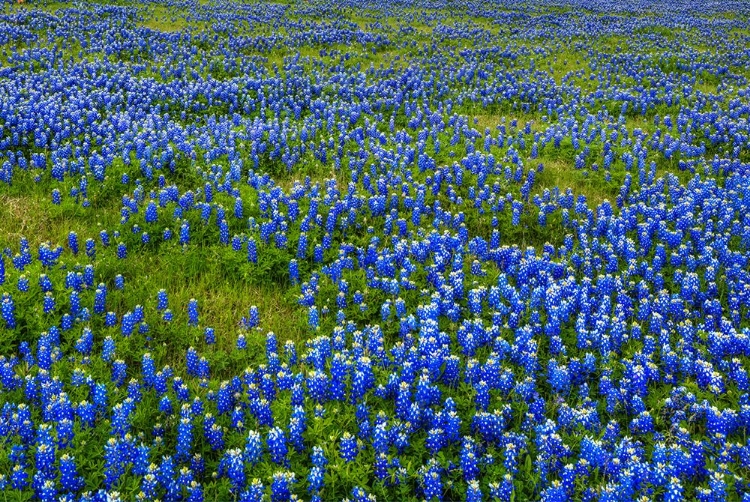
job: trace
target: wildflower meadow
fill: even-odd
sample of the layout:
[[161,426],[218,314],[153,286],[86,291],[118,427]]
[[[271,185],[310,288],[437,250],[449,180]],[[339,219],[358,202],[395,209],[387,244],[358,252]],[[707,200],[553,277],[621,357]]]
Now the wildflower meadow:
[[742,1],[640,0],[3,0],[0,4],[0,499],[4,501],[454,501],[750,501],[750,3]]

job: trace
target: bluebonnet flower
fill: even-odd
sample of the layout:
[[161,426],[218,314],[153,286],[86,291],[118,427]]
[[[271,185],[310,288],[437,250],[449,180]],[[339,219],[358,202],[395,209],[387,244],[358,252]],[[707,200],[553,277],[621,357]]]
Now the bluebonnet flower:
[[284,351],[287,357],[289,365],[293,366],[297,364],[297,353],[295,345],[292,340],[287,340],[284,345]]
[[324,469],[318,466],[313,466],[310,470],[307,477],[308,491],[313,494],[317,494],[323,486],[324,476]]
[[228,382],[224,381],[221,384],[217,393],[216,399],[217,403],[217,410],[220,415],[228,413],[232,409],[234,405],[234,400],[233,391],[231,387]]
[[323,448],[319,446],[314,446],[312,449],[311,461],[314,466],[321,467],[325,467],[328,463]]
[[210,446],[213,451],[223,450],[225,442],[224,437],[224,432],[221,426],[217,424],[215,419],[211,414],[207,414],[204,419],[204,435]]
[[249,488],[240,495],[240,500],[243,502],[261,502],[264,497],[264,487],[262,483],[257,478],[252,481],[251,480]]
[[43,302],[43,311],[46,315],[54,312],[56,308],[56,302],[54,297],[51,292],[46,292]]
[[106,310],[106,306],[107,290],[105,284],[99,284],[95,292],[94,307],[94,314],[104,314]]
[[268,432],[267,439],[268,450],[274,463],[281,465],[287,465],[288,463],[287,457],[288,451],[286,436],[283,430],[278,427],[274,427]]
[[302,406],[295,406],[293,409],[292,416],[290,420],[289,431],[289,439],[297,452],[299,453],[303,452],[305,448],[303,436],[307,429],[307,418]]
[[149,201],[146,208],[144,215],[144,220],[145,218],[146,223],[155,223],[158,217],[157,207],[154,201]]
[[229,244],[229,230],[227,221],[223,218],[219,223],[219,227],[220,235],[219,239],[222,244],[227,245]]
[[110,243],[110,237],[108,231],[103,229],[104,230],[101,230],[99,234],[101,242],[104,247],[108,247]]
[[293,485],[296,479],[293,472],[284,471],[274,472],[271,487],[271,498],[272,502],[285,502],[290,500],[291,492],[291,485]]
[[257,247],[254,239],[250,238],[247,242],[247,258],[248,262],[254,263],[258,263]]
[[[149,472],[141,479],[141,494],[142,492],[145,499],[152,499],[156,497],[157,493],[158,481],[154,472]],[[156,466],[152,464],[153,469],[150,469],[150,471],[155,471]]]
[[190,418],[182,418],[178,424],[177,429],[176,459],[185,461],[184,460],[190,459],[192,447],[192,422]]
[[238,492],[245,487],[245,470],[243,460],[242,450],[235,448],[237,449],[231,449],[225,452],[221,460],[219,470],[224,473],[229,479],[235,492]]
[[122,457],[122,451],[119,443],[117,439],[112,437],[107,442],[105,446],[104,455],[105,462],[104,469],[104,484],[110,488],[115,485],[124,472],[124,460]]
[[679,479],[673,476],[669,480],[664,497],[665,502],[676,502],[684,500],[682,483],[681,484]]
[[464,438],[460,456],[461,462],[461,468],[463,472],[464,479],[469,480],[476,479],[479,474],[479,468],[476,445],[473,439],[468,436]]
[[136,324],[136,316],[132,312],[128,312],[123,315],[121,326],[121,333],[124,337],[128,337],[132,335],[134,329]]
[[171,401],[167,395],[163,395],[160,400],[158,409],[162,413],[169,415],[173,415],[173,409]]
[[22,274],[18,279],[17,284],[17,288],[19,292],[27,292],[29,288],[29,283],[28,278],[24,275]]
[[19,464],[15,464],[12,471],[11,476],[11,487],[16,490],[21,490],[25,489],[28,485],[28,474],[25,469],[23,465]]
[[104,323],[105,327],[112,327],[116,325],[117,323],[117,316],[114,312],[110,311],[108,311],[105,315]]
[[84,479],[78,474],[78,470],[76,465],[75,458],[65,452],[60,459],[60,485],[64,491],[76,493],[84,486]]
[[483,495],[477,480],[471,480],[468,484],[467,490],[466,497],[467,502],[481,502],[483,499]]
[[188,303],[188,326],[197,326],[199,321],[198,312],[198,302],[194,299],[190,299]]
[[444,431],[439,428],[433,428],[428,431],[426,440],[425,444],[427,448],[431,455],[435,455],[444,447],[446,442],[445,437]]
[[237,339],[236,344],[236,348],[239,350],[243,350],[247,348],[247,340],[244,334],[245,333],[239,333]]
[[55,446],[50,442],[43,442],[36,447],[35,466],[38,472],[45,477],[50,478],[54,476],[55,464]]
[[111,381],[115,383],[118,387],[123,385],[127,377],[127,367],[124,361],[119,359],[114,361],[112,365],[111,376]]
[[40,274],[38,282],[40,288],[44,293],[53,291],[53,285],[48,275],[46,274]]
[[185,246],[190,243],[190,227],[189,222],[183,221],[180,227],[179,234],[179,244]]
[[256,328],[259,324],[259,312],[257,307],[253,305],[249,308],[249,312],[245,324],[249,328]]
[[12,297],[9,293],[3,293],[1,308],[3,320],[7,329],[15,329],[16,325],[15,308],[15,303]]
[[107,362],[111,361],[113,357],[116,349],[116,345],[114,340],[109,336],[104,339],[103,343],[102,354],[102,359]]
[[421,486],[426,500],[434,500],[432,499],[442,500],[443,496],[443,484],[441,476],[441,469],[433,459],[427,465],[420,468],[421,480]]
[[55,502],[57,499],[57,490],[54,480],[45,478],[40,472],[34,476],[35,493],[38,499],[43,502]]
[[245,443],[245,448],[244,455],[245,461],[253,465],[257,463],[261,460],[263,453],[263,447],[261,435],[256,431],[250,430]]
[[[187,502],[204,502],[204,494],[203,487],[197,481],[193,480],[187,489],[188,491],[188,495]],[[181,485],[183,483],[178,483]]]
[[326,401],[328,397],[328,393],[329,381],[327,375],[321,371],[313,371],[307,378],[307,386],[309,395],[318,403],[322,403]]
[[204,330],[204,334],[205,342],[207,345],[211,345],[216,343],[214,328],[208,327],[207,326]]
[[76,255],[78,254],[79,250],[78,236],[75,232],[71,231],[68,235],[68,246],[73,254]]
[[289,263],[289,274],[290,280],[293,285],[299,283],[299,269],[298,264],[296,259],[292,259]]
[[317,330],[319,327],[319,316],[317,307],[313,305],[309,308],[308,313],[308,324],[312,330]]
[[339,453],[342,459],[343,459],[347,462],[352,462],[357,456],[359,450],[356,437],[353,436],[347,432],[345,432],[340,441],[339,449]]

